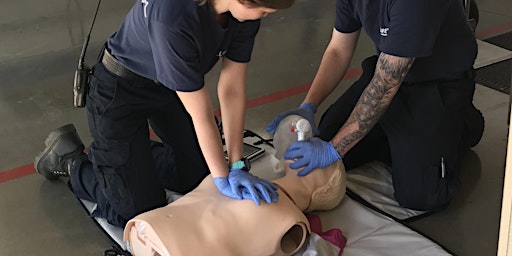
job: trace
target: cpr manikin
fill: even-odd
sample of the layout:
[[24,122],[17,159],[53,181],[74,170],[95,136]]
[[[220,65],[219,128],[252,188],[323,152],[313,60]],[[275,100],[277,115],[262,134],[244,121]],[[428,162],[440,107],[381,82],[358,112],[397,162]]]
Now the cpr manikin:
[[[187,255],[201,256],[206,255],[240,256],[290,255],[298,251],[305,242],[310,231],[309,223],[303,212],[331,209],[338,205],[344,196],[346,179],[344,165],[340,161],[328,167],[316,170],[305,176],[297,176],[297,170],[291,170],[286,163],[283,176],[272,181],[278,186],[279,199],[277,203],[268,204],[262,201],[260,206],[249,200],[234,200],[220,194],[214,184],[211,176],[207,176],[197,188],[168,205],[136,216],[127,223],[124,232],[124,239],[128,241],[132,252],[135,256],[150,255],[170,255],[174,256]],[[278,129],[274,138],[281,136],[283,132],[289,133],[291,129]],[[290,140],[288,145],[295,141]]]

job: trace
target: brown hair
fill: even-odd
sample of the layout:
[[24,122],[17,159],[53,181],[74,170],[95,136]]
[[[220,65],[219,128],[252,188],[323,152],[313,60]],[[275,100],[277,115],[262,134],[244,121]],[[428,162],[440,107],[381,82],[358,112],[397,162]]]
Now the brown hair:
[[[241,3],[245,5],[248,5],[256,7],[264,7],[274,9],[286,9],[292,6],[294,2],[294,0],[237,0]],[[199,6],[203,5],[209,1],[210,0],[196,0]]]
[[241,3],[245,5],[249,5],[257,7],[264,7],[274,9],[286,9],[292,6],[294,2],[294,0],[237,0]]

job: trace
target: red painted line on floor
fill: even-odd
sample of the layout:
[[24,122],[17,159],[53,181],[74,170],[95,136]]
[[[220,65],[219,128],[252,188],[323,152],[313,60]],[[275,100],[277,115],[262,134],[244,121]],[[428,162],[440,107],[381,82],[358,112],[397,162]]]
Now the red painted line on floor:
[[[311,85],[311,83],[307,83],[299,86],[293,87],[248,100],[246,107],[248,109],[266,104],[280,100],[288,97],[307,92]],[[0,183],[30,175],[35,173],[35,170],[32,163],[6,171],[0,171]],[[504,23],[478,32],[475,36],[479,39],[483,39],[508,32],[512,31],[512,23]],[[359,67],[348,71],[346,75],[343,79],[350,79],[360,75],[362,71]],[[156,134],[150,129],[150,137],[156,137]],[[216,108],[215,114],[220,117],[220,110]]]
[[259,106],[269,103],[273,102],[292,96],[302,93],[307,92],[311,85],[311,82],[306,84],[294,87],[279,91],[259,97],[252,99],[247,101],[246,108],[248,109]]
[[[263,96],[248,100],[246,104],[246,109],[248,109],[270,103],[292,96],[302,93],[304,93],[308,91],[311,85],[311,82],[309,83],[294,87],[271,93]],[[347,73],[343,79],[345,80],[353,78],[359,76],[362,72],[362,68],[357,68],[347,71]],[[219,109],[216,109],[214,112],[216,116],[220,116],[221,114]]]
[[35,170],[33,164],[31,163],[11,170],[5,171],[0,172],[0,183],[19,178],[35,173]]
[[505,23],[494,26],[477,32],[475,36],[479,39],[486,39],[495,36],[499,35],[512,31],[512,22],[507,22],[509,23]]
[[[302,85],[283,90],[252,99],[247,102],[247,109],[263,105],[269,103],[277,101],[288,97],[307,92],[312,84],[308,83]],[[353,78],[360,75],[362,72],[362,68],[356,68],[348,71],[344,78],[344,80]]]
[[[248,100],[246,107],[247,109],[273,102],[290,96],[305,92],[310,88],[311,82],[306,84],[302,85],[283,90],[265,95],[257,98]],[[35,168],[34,170],[33,163],[10,170],[0,172],[0,183],[30,175],[35,173]],[[354,77],[361,73],[361,69],[355,69],[349,71],[345,77],[346,79]],[[152,138],[158,137],[151,128],[148,135]],[[220,109],[215,109],[215,115],[220,116]]]

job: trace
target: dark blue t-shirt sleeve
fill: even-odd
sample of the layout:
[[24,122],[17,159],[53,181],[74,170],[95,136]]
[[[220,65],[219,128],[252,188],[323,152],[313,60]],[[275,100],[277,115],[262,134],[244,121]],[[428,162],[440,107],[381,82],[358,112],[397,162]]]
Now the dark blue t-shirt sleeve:
[[151,45],[157,80],[169,88],[176,91],[194,91],[200,89],[204,84],[204,77],[201,73],[200,68],[200,62],[198,47],[192,37],[178,28],[163,24],[157,21],[153,21],[148,25],[149,40]]
[[355,15],[354,6],[346,0],[336,0],[336,11],[335,22],[334,26],[337,31],[343,33],[351,33],[356,31],[361,28],[361,23],[356,19]]
[[258,33],[260,25],[260,20],[256,20],[252,21],[246,21],[242,23],[237,22],[235,30],[228,50],[224,56],[233,61],[242,63],[246,63],[250,61],[255,39],[257,33]]
[[387,54],[403,57],[421,57],[430,56],[448,9],[452,0],[397,0],[389,2],[388,11],[388,32],[386,37],[382,37],[379,50]]

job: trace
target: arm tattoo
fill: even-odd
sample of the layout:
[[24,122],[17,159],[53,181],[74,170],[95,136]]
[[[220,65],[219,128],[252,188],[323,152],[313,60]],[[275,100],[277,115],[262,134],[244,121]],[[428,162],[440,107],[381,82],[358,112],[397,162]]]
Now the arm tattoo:
[[[377,63],[374,76],[363,92],[349,118],[340,130],[342,138],[336,145],[336,149],[342,156],[369,132],[379,120],[389,105],[410,68],[414,62],[414,58],[407,58],[397,57],[381,53]],[[342,131],[347,127],[348,133]]]

